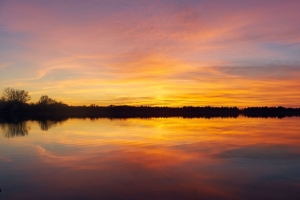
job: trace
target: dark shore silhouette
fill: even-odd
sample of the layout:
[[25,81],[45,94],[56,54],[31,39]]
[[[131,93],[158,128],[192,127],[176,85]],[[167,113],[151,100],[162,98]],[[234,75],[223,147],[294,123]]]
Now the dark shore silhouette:
[[0,100],[0,113],[2,119],[12,115],[18,115],[19,118],[24,120],[47,119],[60,120],[74,117],[81,118],[130,118],[137,117],[141,118],[160,117],[184,117],[188,118],[197,117],[207,118],[218,117],[235,118],[239,116],[254,117],[261,117],[265,118],[270,117],[276,118],[291,117],[300,117],[300,108],[270,107],[250,107],[241,109],[236,107],[213,107],[209,106],[201,107],[190,106],[178,107],[161,107],[139,106],[131,106],[125,105],[117,106],[113,105],[109,106],[100,106],[93,104],[89,106],[70,106],[62,102],[59,102],[45,95],[41,96],[37,103],[26,103],[31,99],[28,92],[24,90],[19,90],[8,88],[6,88]]
[[209,106],[201,107],[190,106],[178,107],[161,107],[139,106],[131,106],[125,105],[117,106],[113,105],[109,106],[98,106],[94,104],[87,106],[70,106],[62,102],[59,102],[45,95],[41,96],[40,100],[36,103],[26,103],[31,99],[27,91],[7,88],[3,93],[3,95],[0,100],[0,127],[7,138],[27,135],[30,129],[27,124],[27,120],[37,121],[41,130],[46,131],[52,127],[65,121],[70,118],[88,118],[92,119],[103,118],[117,119],[136,118],[174,117],[193,118],[213,118],[217,117],[224,118],[236,118],[239,116],[254,117],[267,118],[300,117],[300,108],[268,107],[250,107],[241,109],[236,107],[213,107]]
[[191,106],[185,107],[163,107],[133,106],[129,106],[125,105],[121,106],[94,106],[96,105],[88,106],[69,106],[65,104],[56,103],[58,104],[45,105],[25,104],[16,106],[14,105],[0,109],[0,115],[4,116],[13,115],[17,115],[22,118],[35,119],[43,118],[47,119],[51,118],[56,119],[61,119],[73,117],[84,118],[132,118],[137,117],[141,118],[160,117],[182,117],[191,118],[195,117],[210,118],[216,117],[235,118],[239,116],[268,118],[300,117],[300,108],[270,107],[249,107],[240,109],[236,107],[212,107],[208,106],[202,107],[195,107]]
[[27,136],[30,129],[27,124],[27,121],[36,121],[39,125],[41,130],[45,131],[57,125],[62,123],[70,118],[88,118],[92,120],[100,118],[120,119],[133,118],[146,118],[169,117],[198,118],[213,118],[217,117],[222,118],[236,118],[239,116],[266,118],[300,117],[300,108],[268,107],[252,107],[241,109],[234,107],[183,107],[179,108],[165,107],[152,107],[142,106],[138,107],[134,106],[112,106],[104,107],[92,105],[93,106],[70,106],[58,103],[56,104],[47,105],[25,104],[21,105],[18,110],[2,109],[0,112],[0,126],[6,138],[11,138],[19,136]]

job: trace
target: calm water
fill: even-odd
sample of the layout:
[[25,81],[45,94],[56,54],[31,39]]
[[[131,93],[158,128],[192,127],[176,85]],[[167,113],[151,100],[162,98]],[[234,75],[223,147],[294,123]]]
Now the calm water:
[[41,122],[33,121],[28,121],[15,124],[5,123],[0,124],[0,199],[142,199],[292,199],[300,199],[300,118],[268,119],[240,117],[236,119],[226,119],[216,118],[210,119],[196,118],[192,119],[174,118],[132,119],[121,120],[99,119],[95,120],[72,119],[59,123],[48,121]]

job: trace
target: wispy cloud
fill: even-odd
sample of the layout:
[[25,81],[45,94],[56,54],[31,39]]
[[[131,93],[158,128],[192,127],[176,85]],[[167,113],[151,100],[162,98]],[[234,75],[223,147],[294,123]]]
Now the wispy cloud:
[[0,71],[3,70],[8,67],[14,64],[12,63],[0,63]]

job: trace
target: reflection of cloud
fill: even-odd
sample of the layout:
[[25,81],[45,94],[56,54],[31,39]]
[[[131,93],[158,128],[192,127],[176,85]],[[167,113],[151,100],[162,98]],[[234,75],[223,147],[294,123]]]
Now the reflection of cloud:
[[0,162],[1,160],[7,162],[11,162],[12,160],[12,159],[4,156],[0,156]]
[[[102,188],[109,188],[109,191],[97,190],[98,194],[105,199],[111,199],[114,195],[122,196],[124,191],[128,189],[129,184],[132,191],[126,195],[133,195],[131,199],[135,199],[135,196],[147,195],[152,194],[153,198],[163,195],[173,200],[174,195],[187,199],[187,194],[189,198],[201,195],[203,197],[220,197],[229,198],[234,196],[232,188],[219,184],[217,180],[223,180],[225,176],[212,177],[207,174],[199,172],[195,173],[198,164],[190,163],[195,159],[194,155],[190,155],[170,148],[162,148],[159,146],[151,146],[144,144],[130,144],[130,141],[121,143],[111,144],[113,149],[107,150],[111,147],[102,148],[99,146],[90,145],[83,148],[76,148],[76,151],[72,151],[69,155],[65,154],[65,149],[61,149],[61,152],[56,152],[41,146],[37,146],[39,155],[43,163],[55,170],[59,177],[64,177],[62,181],[59,181],[58,186],[64,188],[66,184],[75,188],[89,185],[90,187],[83,187],[88,196],[95,194],[95,187]],[[54,177],[47,177],[48,173],[42,173],[49,181]],[[70,180],[78,177],[76,184]],[[72,148],[65,145],[63,148]],[[68,173],[63,172],[67,169]],[[46,184],[54,183],[51,181]],[[39,175],[35,177],[41,178]],[[110,191],[112,188],[114,192]]]
[[300,158],[300,152],[295,151],[294,147],[279,145],[267,145],[265,146],[259,145],[255,146],[247,146],[239,148],[224,151],[218,154],[216,154],[212,157],[226,159],[235,158],[239,159],[243,158],[250,159],[273,160],[278,160],[295,159],[299,160]]
[[[133,150],[137,147],[126,142],[127,145],[120,143],[116,146],[111,146],[111,148],[116,148],[113,150],[106,150],[104,151],[101,147],[101,154],[99,154],[99,149],[97,152],[98,147],[92,147],[81,150],[77,148],[72,147],[62,146],[60,150],[67,153],[56,152],[39,145],[37,147],[38,152],[47,163],[52,163],[53,165],[66,166],[77,169],[100,169],[103,163],[112,163],[118,160],[123,163],[124,166],[134,163],[142,168],[157,169],[167,168],[171,166],[178,165],[188,161],[194,156],[190,155],[181,155],[180,157],[176,156],[178,152],[171,149],[168,150],[164,149],[158,149],[157,146],[153,147],[149,147],[138,144],[139,150]],[[111,166],[111,168],[118,167],[120,166]]]
[[[82,149],[78,152],[73,152],[70,156],[61,155],[65,153],[56,154],[41,147],[39,152],[44,164],[55,169],[55,174],[64,179],[55,184],[56,180],[54,177],[48,177],[49,172],[41,174],[48,179],[47,184],[54,184],[52,188],[70,186],[77,191],[83,185],[90,187],[84,187],[84,191],[88,195],[94,195],[96,189],[98,198],[100,196],[110,199],[123,196],[130,186],[130,192],[125,194],[135,200],[136,195],[139,197],[145,195],[154,199],[163,196],[167,199],[181,198],[188,199],[195,199],[201,197],[205,197],[205,199],[239,199],[240,195],[253,196],[251,199],[259,199],[264,194],[265,190],[261,188],[266,184],[271,189],[275,188],[274,184],[290,184],[291,187],[296,187],[294,183],[274,177],[274,173],[279,167],[275,165],[269,166],[258,166],[247,163],[247,168],[234,165],[230,162],[216,163],[215,160],[205,159],[205,154],[210,153],[202,149],[204,154],[198,154],[195,150],[201,146],[201,144],[196,144],[190,149],[186,146],[175,151],[171,147],[149,146],[148,145],[131,145],[115,146],[116,150],[107,151],[107,148],[100,150],[99,146],[95,147],[91,146]],[[286,148],[281,146],[277,146],[267,155],[269,156]],[[263,153],[268,147],[259,147],[254,154]],[[274,178],[271,183],[263,178]],[[71,181],[75,176],[77,180],[76,184]],[[285,178],[288,174],[285,170],[282,176]],[[285,191],[282,185],[277,189]],[[256,189],[261,192],[248,192]],[[109,188],[104,190],[99,190],[99,188]],[[292,164],[289,168],[294,169]],[[270,159],[277,159],[276,156]],[[292,191],[298,191],[293,188]]]

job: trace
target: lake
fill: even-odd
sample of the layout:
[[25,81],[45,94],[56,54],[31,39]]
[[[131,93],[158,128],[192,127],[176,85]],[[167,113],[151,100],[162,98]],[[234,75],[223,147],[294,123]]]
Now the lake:
[[156,118],[142,119],[138,118],[120,119],[109,119],[105,118],[93,119],[69,119],[62,121],[13,121],[0,123],[0,199],[44,199],[147,199],[252,199],[300,199],[300,118],[253,118],[239,117],[237,118]]

